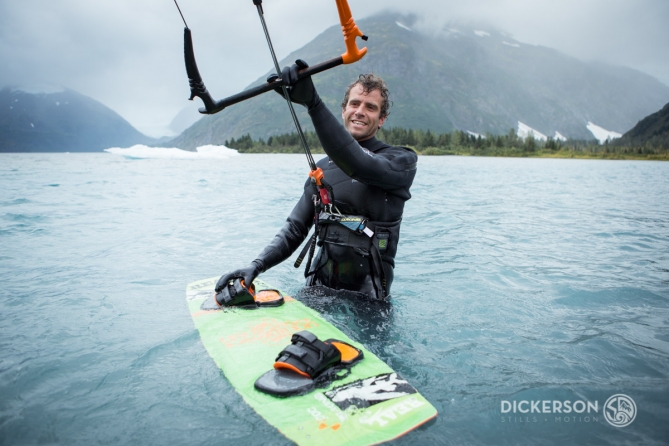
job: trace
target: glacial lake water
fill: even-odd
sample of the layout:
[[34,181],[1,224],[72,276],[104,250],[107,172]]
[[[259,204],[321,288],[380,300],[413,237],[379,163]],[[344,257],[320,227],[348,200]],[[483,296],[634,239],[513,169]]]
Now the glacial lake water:
[[[354,340],[362,343],[411,382],[439,411],[438,419],[395,441],[399,445],[448,444],[458,445],[667,444],[669,432],[669,163],[652,162],[454,157],[421,157],[411,200],[407,201],[390,308],[344,298],[307,301]],[[302,155],[243,155],[222,159],[130,159],[110,154],[62,154],[0,154],[0,444],[123,445],[203,444],[282,445],[291,443],[243,402],[203,348],[186,307],[185,284],[248,264],[274,236],[297,200],[308,170]],[[295,296],[303,284],[302,270],[292,268],[295,256],[261,277]],[[606,420],[604,402],[621,393],[635,402],[634,422],[617,428]]]

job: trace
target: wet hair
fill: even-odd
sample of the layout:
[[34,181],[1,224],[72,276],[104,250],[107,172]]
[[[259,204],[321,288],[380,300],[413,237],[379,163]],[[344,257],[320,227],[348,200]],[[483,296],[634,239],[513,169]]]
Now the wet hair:
[[345,109],[348,103],[350,95],[350,91],[357,85],[361,85],[364,93],[368,94],[374,90],[379,90],[382,97],[382,101],[380,113],[380,118],[382,119],[386,117],[390,114],[389,110],[392,104],[392,103],[389,99],[389,91],[385,82],[383,79],[373,74],[360,74],[358,79],[347,87],[344,98],[341,104],[343,110]]

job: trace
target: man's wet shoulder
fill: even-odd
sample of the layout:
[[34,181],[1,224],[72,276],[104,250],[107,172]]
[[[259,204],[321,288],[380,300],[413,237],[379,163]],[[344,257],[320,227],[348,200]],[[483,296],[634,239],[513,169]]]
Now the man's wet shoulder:
[[418,155],[412,148],[403,146],[393,146],[387,145],[387,146],[376,151],[375,153],[385,157],[392,161],[402,168],[402,170],[408,170],[415,169],[418,161]]

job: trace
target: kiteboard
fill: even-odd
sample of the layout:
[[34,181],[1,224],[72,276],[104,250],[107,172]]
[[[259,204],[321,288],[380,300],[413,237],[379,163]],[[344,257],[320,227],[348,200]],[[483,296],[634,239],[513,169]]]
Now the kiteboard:
[[[365,445],[382,443],[399,437],[422,425],[437,416],[437,411],[418,391],[380,359],[360,344],[356,343],[312,309],[293,298],[283,295],[284,305],[257,308],[219,307],[214,300],[214,288],[218,278],[211,278],[187,284],[187,304],[196,328],[207,351],[230,383],[250,407],[285,436],[299,445]],[[292,335],[305,329],[321,339],[335,339],[349,344],[363,352],[363,359],[333,381],[302,395],[286,397],[277,397],[257,390],[254,385],[257,379],[272,369],[277,356],[291,341]],[[257,292],[272,289],[269,285],[257,279],[253,282]]]

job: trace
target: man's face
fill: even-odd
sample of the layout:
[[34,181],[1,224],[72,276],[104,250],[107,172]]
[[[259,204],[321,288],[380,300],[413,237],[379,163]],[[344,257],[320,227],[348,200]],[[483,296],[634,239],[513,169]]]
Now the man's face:
[[373,90],[368,93],[363,93],[363,88],[360,84],[356,84],[350,91],[348,102],[346,106],[342,111],[342,117],[346,128],[353,137],[358,141],[363,141],[374,137],[377,132],[384,122],[386,117],[380,119],[381,107],[383,99],[379,90]]

